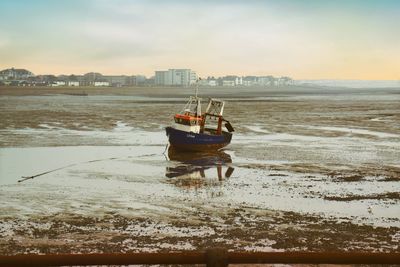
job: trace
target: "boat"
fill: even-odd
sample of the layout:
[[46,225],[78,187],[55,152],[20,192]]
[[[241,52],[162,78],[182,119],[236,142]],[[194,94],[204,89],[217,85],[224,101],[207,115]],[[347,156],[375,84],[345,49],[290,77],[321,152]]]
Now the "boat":
[[203,114],[201,110],[201,98],[197,96],[197,89],[195,96],[191,96],[181,112],[174,115],[174,123],[171,127],[166,127],[166,134],[168,137],[169,145],[175,149],[181,151],[207,151],[218,150],[228,145],[231,141],[234,130],[232,126],[228,120],[224,119],[223,114],[225,102],[219,99],[210,98],[206,109]]

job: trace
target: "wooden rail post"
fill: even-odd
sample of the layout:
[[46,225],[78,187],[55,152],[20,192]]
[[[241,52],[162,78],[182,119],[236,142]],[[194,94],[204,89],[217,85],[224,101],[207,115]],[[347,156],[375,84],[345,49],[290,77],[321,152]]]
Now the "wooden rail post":
[[206,251],[206,266],[209,267],[226,267],[229,265],[228,258],[228,252],[226,249],[222,248],[211,248],[207,250]]

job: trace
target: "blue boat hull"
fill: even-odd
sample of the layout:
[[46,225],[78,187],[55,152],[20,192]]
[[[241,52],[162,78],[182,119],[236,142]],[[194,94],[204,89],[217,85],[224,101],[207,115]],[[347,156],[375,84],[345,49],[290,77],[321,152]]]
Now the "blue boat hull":
[[230,143],[232,136],[232,134],[225,132],[221,135],[205,134],[189,132],[178,130],[171,127],[166,127],[166,133],[169,139],[170,146],[178,150],[191,151],[199,151],[214,150],[218,150],[224,147]]

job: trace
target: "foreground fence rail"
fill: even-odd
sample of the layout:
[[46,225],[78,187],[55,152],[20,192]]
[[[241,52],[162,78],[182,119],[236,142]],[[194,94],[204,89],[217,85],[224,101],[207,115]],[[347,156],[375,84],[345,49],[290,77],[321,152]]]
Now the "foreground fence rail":
[[208,266],[227,266],[230,264],[250,264],[263,263],[272,264],[276,263],[297,264],[400,264],[400,253],[324,253],[302,252],[229,252],[223,249],[211,249],[204,252],[182,252],[160,253],[138,253],[116,254],[68,254],[36,255],[28,254],[24,255],[6,256],[0,256],[0,266],[76,266],[105,265],[162,264],[205,264]]

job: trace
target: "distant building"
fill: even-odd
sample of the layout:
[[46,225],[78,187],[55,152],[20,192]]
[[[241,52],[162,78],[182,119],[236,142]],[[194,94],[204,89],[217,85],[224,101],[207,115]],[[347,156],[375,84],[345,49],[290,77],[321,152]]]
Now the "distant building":
[[246,86],[253,86],[258,85],[258,77],[254,76],[246,76],[242,78],[243,85]]
[[208,85],[211,86],[217,86],[218,85],[217,80],[213,79],[212,80],[208,80]]
[[[120,87],[128,85],[128,76],[122,75],[109,75],[105,76],[102,76],[101,80],[97,80],[98,82],[101,81],[106,81],[108,82],[110,86],[116,87]],[[98,84],[97,86],[99,86]]]
[[129,86],[133,86],[144,85],[146,80],[146,77],[142,75],[136,75],[138,76],[132,75],[133,76],[121,75],[109,75],[105,76],[102,76],[102,80],[108,81],[110,84],[110,86],[116,87]]
[[144,84],[146,86],[154,86],[155,84],[155,76],[151,76],[153,77],[147,78],[145,79]]
[[155,85],[167,85],[168,75],[168,71],[155,71]]
[[142,75],[136,75],[135,78],[135,85],[138,86],[142,86],[146,84],[146,76]]
[[51,86],[56,87],[61,86],[65,86],[66,84],[66,82],[64,81],[55,81],[51,83]]
[[222,82],[222,86],[235,86],[235,81],[231,80],[223,80]]
[[271,76],[262,76],[258,77],[258,85],[263,86],[271,86],[275,85],[275,78]]
[[99,87],[106,87],[110,86],[110,83],[107,81],[95,81],[93,84],[94,86]]
[[170,69],[163,71],[155,71],[155,76],[148,78],[142,75],[105,75],[95,72],[90,72],[83,75],[61,75],[57,76],[53,75],[35,75],[31,72],[25,69],[19,69],[11,68],[0,71],[0,84],[4,85],[19,86],[111,86],[115,87],[130,86],[177,86],[186,87],[197,83],[202,86],[289,86],[294,84],[293,78],[285,76],[280,77],[268,76],[240,76],[232,75],[221,77],[216,77],[210,76],[206,79],[198,80],[196,72],[190,69]]
[[294,83],[293,79],[289,77],[285,76],[281,77],[280,77],[277,82],[278,82],[278,85],[293,85]]
[[198,84],[201,86],[216,86],[218,85],[218,81],[213,77],[209,77],[206,79],[199,79]]
[[222,78],[222,86],[234,86],[241,85],[243,84],[242,77],[235,76],[233,75],[229,75],[231,76],[226,76]]
[[7,69],[0,71],[0,80],[25,80],[29,78],[34,76],[35,75],[31,72],[25,69],[20,69],[10,68],[12,69]]
[[176,86],[189,86],[195,83],[196,83],[197,77],[196,73],[190,69],[170,69],[166,71],[155,71],[155,85]]
[[67,84],[69,86],[79,86],[80,85],[79,81],[68,81]]
[[198,77],[195,71],[191,71],[190,69],[189,76],[189,85],[192,85],[196,83],[198,78]]
[[96,81],[103,81],[103,75],[99,73],[94,72],[90,72],[85,74],[84,74],[81,81],[80,85],[89,86],[93,86]]

